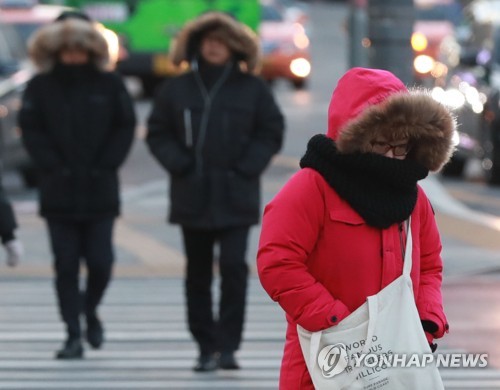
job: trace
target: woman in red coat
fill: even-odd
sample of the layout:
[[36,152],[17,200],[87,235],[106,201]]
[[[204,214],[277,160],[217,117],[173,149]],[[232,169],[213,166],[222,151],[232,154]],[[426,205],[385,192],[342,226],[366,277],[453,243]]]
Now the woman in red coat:
[[257,261],[260,281],[273,300],[277,301],[286,313],[288,325],[280,378],[280,390],[313,389],[297,336],[297,324],[313,332],[334,326],[365,302],[367,297],[378,292],[402,274],[404,245],[406,237],[406,221],[411,217],[413,244],[411,276],[417,308],[430,346],[435,350],[434,338],[440,338],[449,328],[443,311],[441,289],[442,274],[441,243],[432,208],[424,192],[417,182],[427,176],[430,171],[438,171],[449,159],[453,150],[452,136],[455,129],[455,122],[449,111],[422,90],[408,91],[404,84],[389,71],[353,67],[340,79],[330,101],[327,135],[315,135],[308,143],[307,151],[301,162],[301,168],[265,208]]

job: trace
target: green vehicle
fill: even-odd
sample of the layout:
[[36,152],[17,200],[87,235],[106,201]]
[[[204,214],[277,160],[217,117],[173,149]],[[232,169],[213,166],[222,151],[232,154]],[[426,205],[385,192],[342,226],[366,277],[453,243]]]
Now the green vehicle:
[[168,53],[171,42],[185,23],[203,13],[212,10],[222,11],[230,14],[256,31],[260,20],[260,7],[259,0],[52,0],[45,3],[62,4],[80,9],[95,20],[100,22],[118,34],[127,53],[124,59],[120,60],[117,65],[117,70],[124,75],[138,77],[142,81],[144,93],[150,95],[160,80],[179,73],[180,69],[176,68],[168,59]]

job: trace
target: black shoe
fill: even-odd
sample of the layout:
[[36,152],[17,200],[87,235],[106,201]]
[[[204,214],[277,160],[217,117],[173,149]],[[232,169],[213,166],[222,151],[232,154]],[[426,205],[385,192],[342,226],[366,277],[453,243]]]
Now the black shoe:
[[89,344],[95,349],[99,349],[102,345],[104,341],[104,331],[101,323],[97,316],[93,315],[87,317],[87,321],[86,338]]
[[219,357],[219,362],[218,366],[222,369],[231,370],[236,370],[240,369],[240,367],[235,358],[233,352],[221,352],[220,356]]
[[208,372],[216,370],[217,366],[217,361],[214,354],[201,354],[196,364],[193,369],[196,372]]
[[56,356],[57,359],[79,359],[83,358],[83,348],[81,342],[79,338],[69,338],[65,343],[61,350],[57,351]]

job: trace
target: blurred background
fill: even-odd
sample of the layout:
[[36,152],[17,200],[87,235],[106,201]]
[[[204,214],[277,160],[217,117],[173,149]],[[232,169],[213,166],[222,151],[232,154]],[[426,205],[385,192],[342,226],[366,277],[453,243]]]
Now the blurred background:
[[[282,311],[262,292],[254,272],[245,342],[241,354],[242,372],[198,378],[189,370],[196,353],[184,325],[181,277],[185,268],[178,228],[166,224],[168,178],[150,155],[144,143],[145,124],[156,88],[163,80],[185,71],[187,63],[175,68],[166,55],[182,25],[200,13],[213,8],[228,12],[251,27],[260,39],[262,51],[261,77],[268,81],[287,119],[286,143],[263,177],[263,205],[269,201],[296,170],[308,140],[315,134],[326,132],[328,103],[338,78],[351,66],[365,66],[389,69],[410,86],[428,88],[434,98],[453,109],[458,121],[455,155],[441,174],[432,175],[422,182],[433,204],[442,235],[445,272],[443,291],[451,332],[439,343],[441,351],[488,352],[489,369],[450,369],[443,372],[447,389],[500,389],[500,115],[500,0],[106,0],[0,0],[0,156],[4,187],[15,208],[20,225],[19,234],[27,253],[21,266],[8,270],[0,260],[0,389],[49,389],[250,388],[276,388],[284,331]],[[28,37],[40,26],[53,20],[67,8],[79,8],[88,14],[106,37],[113,62],[111,66],[124,77],[133,96],[139,120],[134,146],[121,172],[123,211],[115,232],[117,257],[116,278],[102,310],[109,326],[107,351],[89,352],[87,361],[69,368],[51,360],[53,351],[65,334],[58,320],[51,282],[51,257],[43,222],[37,215],[36,173],[21,144],[16,119],[24,86],[34,72],[26,54]],[[252,230],[248,259],[253,271],[259,232],[259,225]]]
[[309,14],[314,1],[273,0],[218,1],[206,2],[195,0],[172,1],[116,0],[0,0],[0,76],[6,86],[1,90],[0,107],[2,160],[5,169],[17,169],[27,186],[35,185],[34,172],[18,141],[19,133],[14,121],[19,93],[30,74],[29,63],[26,58],[26,44],[29,37],[38,27],[51,21],[64,10],[78,7],[93,19],[108,41],[113,67],[129,80],[131,87],[138,98],[151,98],[160,81],[186,70],[187,64],[177,67],[170,62],[167,54],[181,26],[188,20],[210,8],[222,9],[250,26],[259,35],[263,56],[261,76],[272,84],[284,79],[294,91],[311,89],[311,75],[318,72],[314,67],[324,60],[320,56],[311,63],[311,35],[315,29],[342,28],[348,44],[346,48],[338,48],[338,42],[331,42],[329,47],[337,47],[337,53],[347,60],[344,67],[367,66],[390,69],[409,85],[430,87],[434,98],[448,105],[456,112],[460,125],[456,136],[457,152],[443,173],[451,177],[480,176],[491,184],[500,184],[500,141],[498,116],[500,79],[500,1],[490,0],[346,0],[329,1],[344,8],[345,16],[338,25],[316,25]]

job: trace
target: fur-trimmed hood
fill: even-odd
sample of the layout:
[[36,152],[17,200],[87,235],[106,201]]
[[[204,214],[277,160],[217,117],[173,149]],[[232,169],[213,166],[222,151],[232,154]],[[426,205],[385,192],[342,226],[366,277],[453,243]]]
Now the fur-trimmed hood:
[[202,36],[208,32],[213,32],[226,43],[238,61],[246,63],[246,67],[249,72],[254,72],[260,60],[260,49],[258,37],[249,27],[244,24],[239,22],[228,15],[220,12],[210,12],[201,15],[196,19],[187,23],[179,33],[173,45],[170,54],[172,60],[175,65],[179,65],[184,61],[190,62],[198,53]]
[[56,62],[59,51],[63,48],[68,47],[78,47],[86,50],[91,54],[91,59],[98,69],[104,70],[108,66],[109,60],[109,55],[107,43],[102,34],[95,28],[93,24],[87,21],[73,18],[53,22],[38,29],[30,38],[28,44],[28,49],[31,59],[40,72],[46,72],[51,70]]
[[406,137],[410,139],[411,149],[407,157],[418,162],[431,171],[438,171],[449,161],[454,149],[452,138],[456,126],[454,117],[447,108],[433,99],[427,91],[420,89],[408,90],[401,81],[388,71],[362,68],[352,68],[340,79],[331,99],[328,115],[328,136],[334,140],[340,153],[366,152],[371,150],[371,142],[378,136],[382,136],[389,142]]

